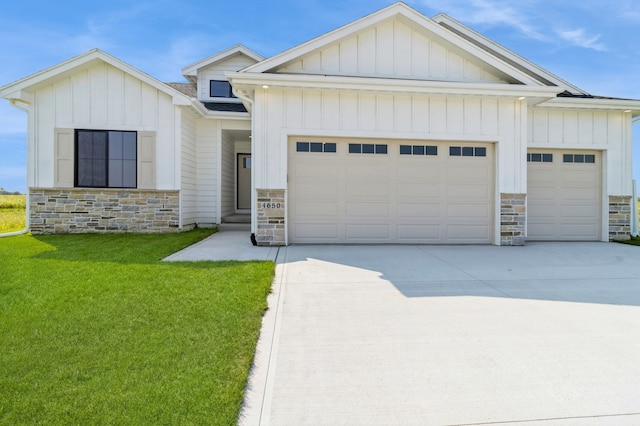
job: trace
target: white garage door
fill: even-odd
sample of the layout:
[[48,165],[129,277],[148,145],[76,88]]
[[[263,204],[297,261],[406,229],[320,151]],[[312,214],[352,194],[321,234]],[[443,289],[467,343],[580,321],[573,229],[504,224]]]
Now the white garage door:
[[601,171],[602,167],[600,151],[534,150],[529,150],[527,155],[528,165],[528,185],[527,204],[528,240],[561,241],[592,241],[601,239]]
[[458,143],[445,142],[329,139],[311,139],[305,138],[290,138],[289,145],[288,219],[289,243],[493,243],[494,193],[494,157],[492,144]]

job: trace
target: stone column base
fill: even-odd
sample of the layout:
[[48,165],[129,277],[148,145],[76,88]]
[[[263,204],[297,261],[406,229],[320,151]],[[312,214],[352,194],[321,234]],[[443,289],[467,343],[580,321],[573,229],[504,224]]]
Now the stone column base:
[[625,241],[630,239],[631,227],[631,196],[609,196],[609,241]]
[[257,189],[257,207],[256,205],[257,227],[255,237],[258,246],[285,246],[285,202],[283,189]]
[[501,193],[501,200],[500,227],[500,245],[509,246],[521,246],[525,245],[526,203],[526,194],[513,194]]

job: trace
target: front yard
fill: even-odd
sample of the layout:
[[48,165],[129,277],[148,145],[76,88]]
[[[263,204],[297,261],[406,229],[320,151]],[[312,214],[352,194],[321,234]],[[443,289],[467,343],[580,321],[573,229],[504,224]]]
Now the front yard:
[[23,236],[0,238],[0,425],[31,424],[235,424],[254,351],[274,269],[271,262],[233,262],[161,263],[159,259],[208,235],[211,231],[198,230],[170,235],[109,235]]

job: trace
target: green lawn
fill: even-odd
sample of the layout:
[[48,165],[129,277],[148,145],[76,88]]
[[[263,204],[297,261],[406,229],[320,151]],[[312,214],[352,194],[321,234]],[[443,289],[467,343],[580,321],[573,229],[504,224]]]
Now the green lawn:
[[201,262],[160,263],[159,259],[210,234],[207,230],[167,235],[94,235],[20,236],[0,238],[0,425],[111,424],[211,424],[230,425],[236,422],[274,270],[272,262]]
[[0,234],[5,233],[24,230],[26,223],[26,212],[25,207],[26,199],[26,195],[0,195]]

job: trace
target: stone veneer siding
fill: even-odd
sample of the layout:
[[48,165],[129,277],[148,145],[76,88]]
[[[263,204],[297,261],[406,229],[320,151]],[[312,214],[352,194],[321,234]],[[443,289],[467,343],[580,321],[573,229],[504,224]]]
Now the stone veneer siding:
[[609,241],[622,241],[630,239],[631,227],[631,196],[609,196]]
[[500,245],[509,246],[520,246],[525,245],[526,209],[526,194],[510,194],[502,193],[501,198],[500,227]]
[[257,189],[257,204],[256,208],[257,218],[256,241],[258,246],[281,246],[285,245],[285,209],[284,190],[268,189]]
[[177,232],[179,228],[179,191],[158,191],[152,190],[73,188],[54,189],[30,188],[30,225],[32,234],[75,233],[110,233],[114,232],[149,233],[158,233]]

